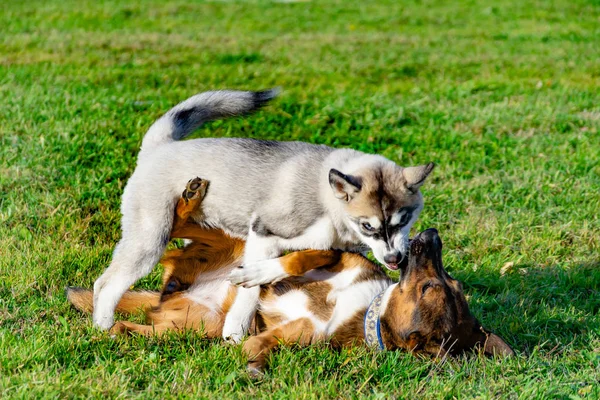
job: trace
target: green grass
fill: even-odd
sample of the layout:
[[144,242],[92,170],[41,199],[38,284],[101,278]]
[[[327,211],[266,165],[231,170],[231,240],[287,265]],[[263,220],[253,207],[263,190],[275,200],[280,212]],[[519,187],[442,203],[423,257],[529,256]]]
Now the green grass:
[[[0,398],[79,397],[324,398],[600,398],[600,2],[577,0],[537,1],[339,1],[288,3],[249,1],[100,2],[63,0],[53,1],[4,2],[0,15]],[[198,92],[215,88],[263,88],[277,85],[286,88],[278,101],[256,115],[243,119],[208,124],[196,136],[239,136],[316,142],[380,153],[404,165],[436,161],[438,168],[423,189],[427,205],[414,231],[437,226],[444,241],[446,268],[465,284],[473,311],[482,322],[513,345],[519,356],[509,361],[472,356],[438,362],[396,352],[376,354],[358,348],[335,353],[325,347],[283,350],[273,357],[269,373],[258,383],[247,379],[240,350],[190,334],[161,338],[112,339],[91,327],[91,319],[70,309],[63,292],[65,285],[91,286],[109,262],[113,247],[119,237],[119,197],[134,166],[141,139],[149,125],[172,105]],[[158,287],[160,269],[137,286]],[[515,264],[504,276],[499,271],[507,261]]]

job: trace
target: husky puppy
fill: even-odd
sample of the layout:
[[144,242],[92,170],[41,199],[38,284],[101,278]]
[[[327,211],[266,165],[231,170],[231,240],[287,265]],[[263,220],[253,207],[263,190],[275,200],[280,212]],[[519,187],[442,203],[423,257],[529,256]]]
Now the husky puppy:
[[[131,285],[151,271],[165,250],[173,223],[173,209],[189,177],[197,175],[210,182],[201,210],[192,218],[202,226],[222,229],[229,234],[247,241],[243,262],[245,269],[251,270],[256,263],[277,257],[287,250],[320,249],[361,250],[366,245],[373,250],[375,257],[390,269],[396,269],[407,253],[408,233],[423,207],[423,200],[419,188],[433,168],[433,164],[403,168],[383,157],[350,150],[298,142],[283,142],[228,138],[181,141],[206,121],[249,113],[259,108],[277,95],[277,89],[257,92],[233,91],[215,91],[198,94],[177,105],[152,125],[143,140],[136,168],[125,188],[122,200],[122,237],[114,251],[111,264],[94,285],[94,323],[102,329],[109,329],[113,324],[113,315],[119,299]],[[258,302],[259,286],[240,290],[224,324],[223,337],[238,343],[247,331]],[[231,280],[249,287],[257,279],[238,272]]]

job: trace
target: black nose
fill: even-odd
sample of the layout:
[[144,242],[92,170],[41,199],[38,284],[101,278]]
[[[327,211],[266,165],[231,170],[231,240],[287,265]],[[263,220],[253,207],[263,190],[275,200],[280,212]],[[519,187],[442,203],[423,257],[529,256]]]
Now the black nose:
[[389,264],[397,264],[401,257],[399,254],[393,254],[389,255],[385,255],[384,257],[384,261]]
[[429,228],[415,236],[411,242],[411,254],[416,254],[420,252],[425,249],[432,249],[441,248],[442,244],[441,240],[438,233],[437,229],[433,228]]
[[434,228],[429,228],[421,233],[420,235],[423,241],[426,242],[435,242],[440,240],[438,231]]
[[440,240],[439,235],[437,229],[433,228],[430,228],[426,230],[422,232],[421,232],[413,238],[411,242],[414,241],[419,241],[423,243],[427,243],[439,241]]

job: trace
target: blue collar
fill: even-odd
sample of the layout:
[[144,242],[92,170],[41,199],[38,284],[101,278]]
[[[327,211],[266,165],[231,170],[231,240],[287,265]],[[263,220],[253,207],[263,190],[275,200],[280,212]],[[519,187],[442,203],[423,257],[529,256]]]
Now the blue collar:
[[373,347],[380,351],[385,350],[385,347],[382,340],[380,329],[380,314],[382,302],[384,295],[387,291],[386,289],[375,297],[370,304],[364,318],[364,333],[365,341],[369,347]]

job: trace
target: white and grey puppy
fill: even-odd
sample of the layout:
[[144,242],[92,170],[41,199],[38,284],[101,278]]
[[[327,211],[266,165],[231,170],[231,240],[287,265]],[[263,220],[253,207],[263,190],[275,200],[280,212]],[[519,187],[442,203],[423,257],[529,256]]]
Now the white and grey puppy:
[[[94,323],[105,330],[112,326],[115,307],[122,295],[131,285],[151,271],[165,250],[172,226],[174,206],[183,188],[192,177],[199,176],[209,181],[209,186],[202,204],[202,213],[194,218],[197,222],[224,230],[230,234],[247,240],[244,267],[235,271],[230,280],[249,286],[282,278],[268,265],[261,266],[260,261],[277,257],[285,250],[318,249],[358,250],[368,244],[377,259],[391,269],[396,269],[407,251],[409,230],[421,211],[423,203],[419,188],[433,168],[433,164],[404,168],[381,156],[366,154],[349,149],[334,149],[326,146],[297,142],[283,142],[227,138],[181,141],[206,121],[248,113],[257,109],[276,96],[277,89],[259,92],[229,91],[205,92],[192,97],[176,106],[152,125],[143,140],[136,168],[125,189],[122,200],[122,238],[116,246],[111,264],[94,285]],[[258,300],[259,287],[241,289],[226,319],[223,336],[237,342],[246,333]]]

